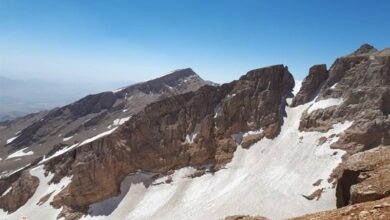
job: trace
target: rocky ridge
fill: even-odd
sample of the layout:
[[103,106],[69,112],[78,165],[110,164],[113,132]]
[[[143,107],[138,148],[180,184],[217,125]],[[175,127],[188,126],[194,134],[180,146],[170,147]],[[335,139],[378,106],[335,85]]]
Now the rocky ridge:
[[[56,184],[66,177],[73,179],[62,191],[51,197],[50,204],[56,208],[62,208],[61,216],[67,219],[78,219],[88,212],[91,205],[115,196],[121,193],[121,184],[130,173],[147,172],[153,180],[166,176],[165,184],[169,184],[173,181],[170,175],[177,170],[184,167],[193,167],[198,170],[190,178],[197,178],[207,173],[219,172],[231,160],[238,146],[247,148],[265,138],[271,140],[278,136],[286,116],[286,98],[291,96],[294,80],[283,64],[250,71],[236,81],[216,87],[206,85],[197,90],[164,98],[151,103],[109,134],[73,148],[57,147],[57,151],[68,150],[42,163],[46,172],[54,174],[51,183]],[[380,51],[368,45],[364,45],[352,54],[338,58],[328,71],[324,65],[317,65],[312,67],[300,90],[292,101],[291,108],[298,108],[305,103],[308,107],[301,116],[299,130],[303,133],[314,132],[325,133],[332,129],[336,124],[351,123],[347,130],[337,135],[337,142],[332,142],[331,147],[345,153],[341,162],[328,179],[321,179],[312,184],[320,190],[324,181],[334,185],[335,189],[336,205],[342,209],[304,216],[297,219],[362,218],[385,219],[389,216],[387,202],[390,190],[388,151],[389,147],[390,127],[389,117],[390,109],[390,54],[388,49]],[[18,185],[22,190],[27,184],[22,175],[16,174],[4,179],[0,189],[4,192],[11,185]],[[16,208],[8,208],[16,195],[11,194],[7,197],[0,197],[2,208],[11,212]],[[334,137],[322,137],[312,147],[317,148]],[[227,219],[260,219],[262,217],[234,216]],[[102,95],[97,100],[106,100],[109,95]],[[321,189],[314,201],[321,199]],[[18,206],[23,205],[23,199],[18,199]],[[78,112],[85,111],[80,103]],[[55,149],[51,154],[56,155]]]
[[[47,156],[50,151],[59,146],[70,146],[119,126],[135,114],[141,111],[148,104],[167,97],[196,90],[202,86],[210,83],[200,78],[192,69],[188,68],[175,71],[171,73],[156,79],[136,84],[116,90],[87,96],[71,104],[45,112],[29,115],[19,119],[5,123],[0,124],[0,154],[2,158],[0,161],[0,171],[3,175],[7,175],[13,171],[25,166],[42,157]],[[22,149],[25,149],[20,153],[24,156],[13,159],[7,157]],[[23,154],[29,151],[33,153],[27,154]]]

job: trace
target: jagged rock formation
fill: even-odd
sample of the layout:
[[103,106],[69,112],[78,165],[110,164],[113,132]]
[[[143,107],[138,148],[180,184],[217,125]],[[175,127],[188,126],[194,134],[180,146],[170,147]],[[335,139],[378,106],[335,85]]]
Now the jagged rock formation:
[[316,96],[316,94],[324,81],[328,78],[329,74],[325,64],[320,64],[322,65],[315,65],[311,67],[309,71],[309,75],[305,78],[303,82],[300,90],[294,98],[292,102],[292,107],[297,106],[308,102]]

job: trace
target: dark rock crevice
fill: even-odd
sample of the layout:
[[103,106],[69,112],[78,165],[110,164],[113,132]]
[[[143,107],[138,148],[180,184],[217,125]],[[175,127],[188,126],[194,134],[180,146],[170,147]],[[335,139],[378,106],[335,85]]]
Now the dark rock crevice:
[[341,176],[338,180],[337,182],[336,193],[336,204],[337,208],[340,208],[347,205],[351,204],[351,200],[350,202],[351,197],[350,190],[352,185],[354,185],[358,183],[358,178],[361,172],[361,171],[348,170],[344,170]]

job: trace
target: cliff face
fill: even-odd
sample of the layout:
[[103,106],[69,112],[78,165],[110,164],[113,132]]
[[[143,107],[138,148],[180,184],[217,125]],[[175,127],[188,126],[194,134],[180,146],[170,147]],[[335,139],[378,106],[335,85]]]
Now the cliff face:
[[294,84],[293,78],[286,68],[280,65],[251,71],[237,81],[217,87],[205,86],[197,91],[171,97],[147,106],[144,111],[136,115],[114,133],[49,162],[47,166],[48,170],[58,174],[54,178],[61,179],[63,175],[72,176],[72,182],[67,188],[54,198],[53,204],[56,208],[65,205],[79,211],[85,210],[88,205],[102,200],[117,194],[121,183],[127,174],[141,170],[163,175],[171,171],[187,166],[200,167],[207,164],[214,170],[220,169],[225,164],[230,161],[237,146],[241,141],[240,132],[246,132],[252,130],[264,130],[263,136],[257,136],[257,140],[264,136],[272,138],[278,134],[282,121],[281,116],[283,112],[284,98],[288,95]]
[[[0,174],[5,176],[27,165],[40,158],[45,156],[57,146],[62,145],[70,146],[106,131],[108,128],[112,129],[121,125],[133,115],[138,113],[143,110],[145,106],[156,101],[172,96],[196,90],[202,86],[210,84],[199,77],[193,70],[189,68],[175,71],[169,74],[156,79],[136,84],[113,91],[104,92],[97,94],[89,95],[71,104],[48,111],[31,115],[0,125],[0,153],[2,160],[0,160]],[[15,159],[7,158],[22,149],[25,152],[31,152]]]

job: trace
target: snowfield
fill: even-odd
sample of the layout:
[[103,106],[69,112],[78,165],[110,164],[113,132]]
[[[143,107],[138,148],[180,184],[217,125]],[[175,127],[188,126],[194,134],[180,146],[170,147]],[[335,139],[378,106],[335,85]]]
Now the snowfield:
[[[121,192],[121,201],[105,200],[106,207],[111,207],[110,211],[103,210],[101,203],[91,206],[94,214],[82,217],[84,219],[135,219],[139,220],[156,219],[162,220],[181,219],[191,220],[200,219],[222,219],[227,216],[240,214],[265,216],[271,219],[282,219],[318,211],[336,208],[335,188],[327,181],[332,171],[340,162],[344,151],[331,149],[330,145],[338,140],[337,134],[341,133],[353,124],[348,122],[333,125],[332,129],[325,133],[315,132],[298,132],[301,114],[311,106],[313,102],[293,108],[286,107],[287,114],[280,135],[274,139],[264,139],[255,144],[248,149],[238,147],[231,162],[225,168],[213,174],[208,174],[192,179],[188,176],[196,170],[190,167],[178,170],[172,176],[173,182],[169,184],[164,183],[164,180],[156,180],[151,186],[146,182],[132,182],[129,187],[121,187],[127,193]],[[325,189],[319,200],[308,200],[302,196],[309,195],[319,188]],[[319,142],[320,137],[327,137],[326,141],[321,146]],[[322,180],[319,186],[312,185],[321,178]],[[125,185],[129,184],[129,180],[125,180]]]

